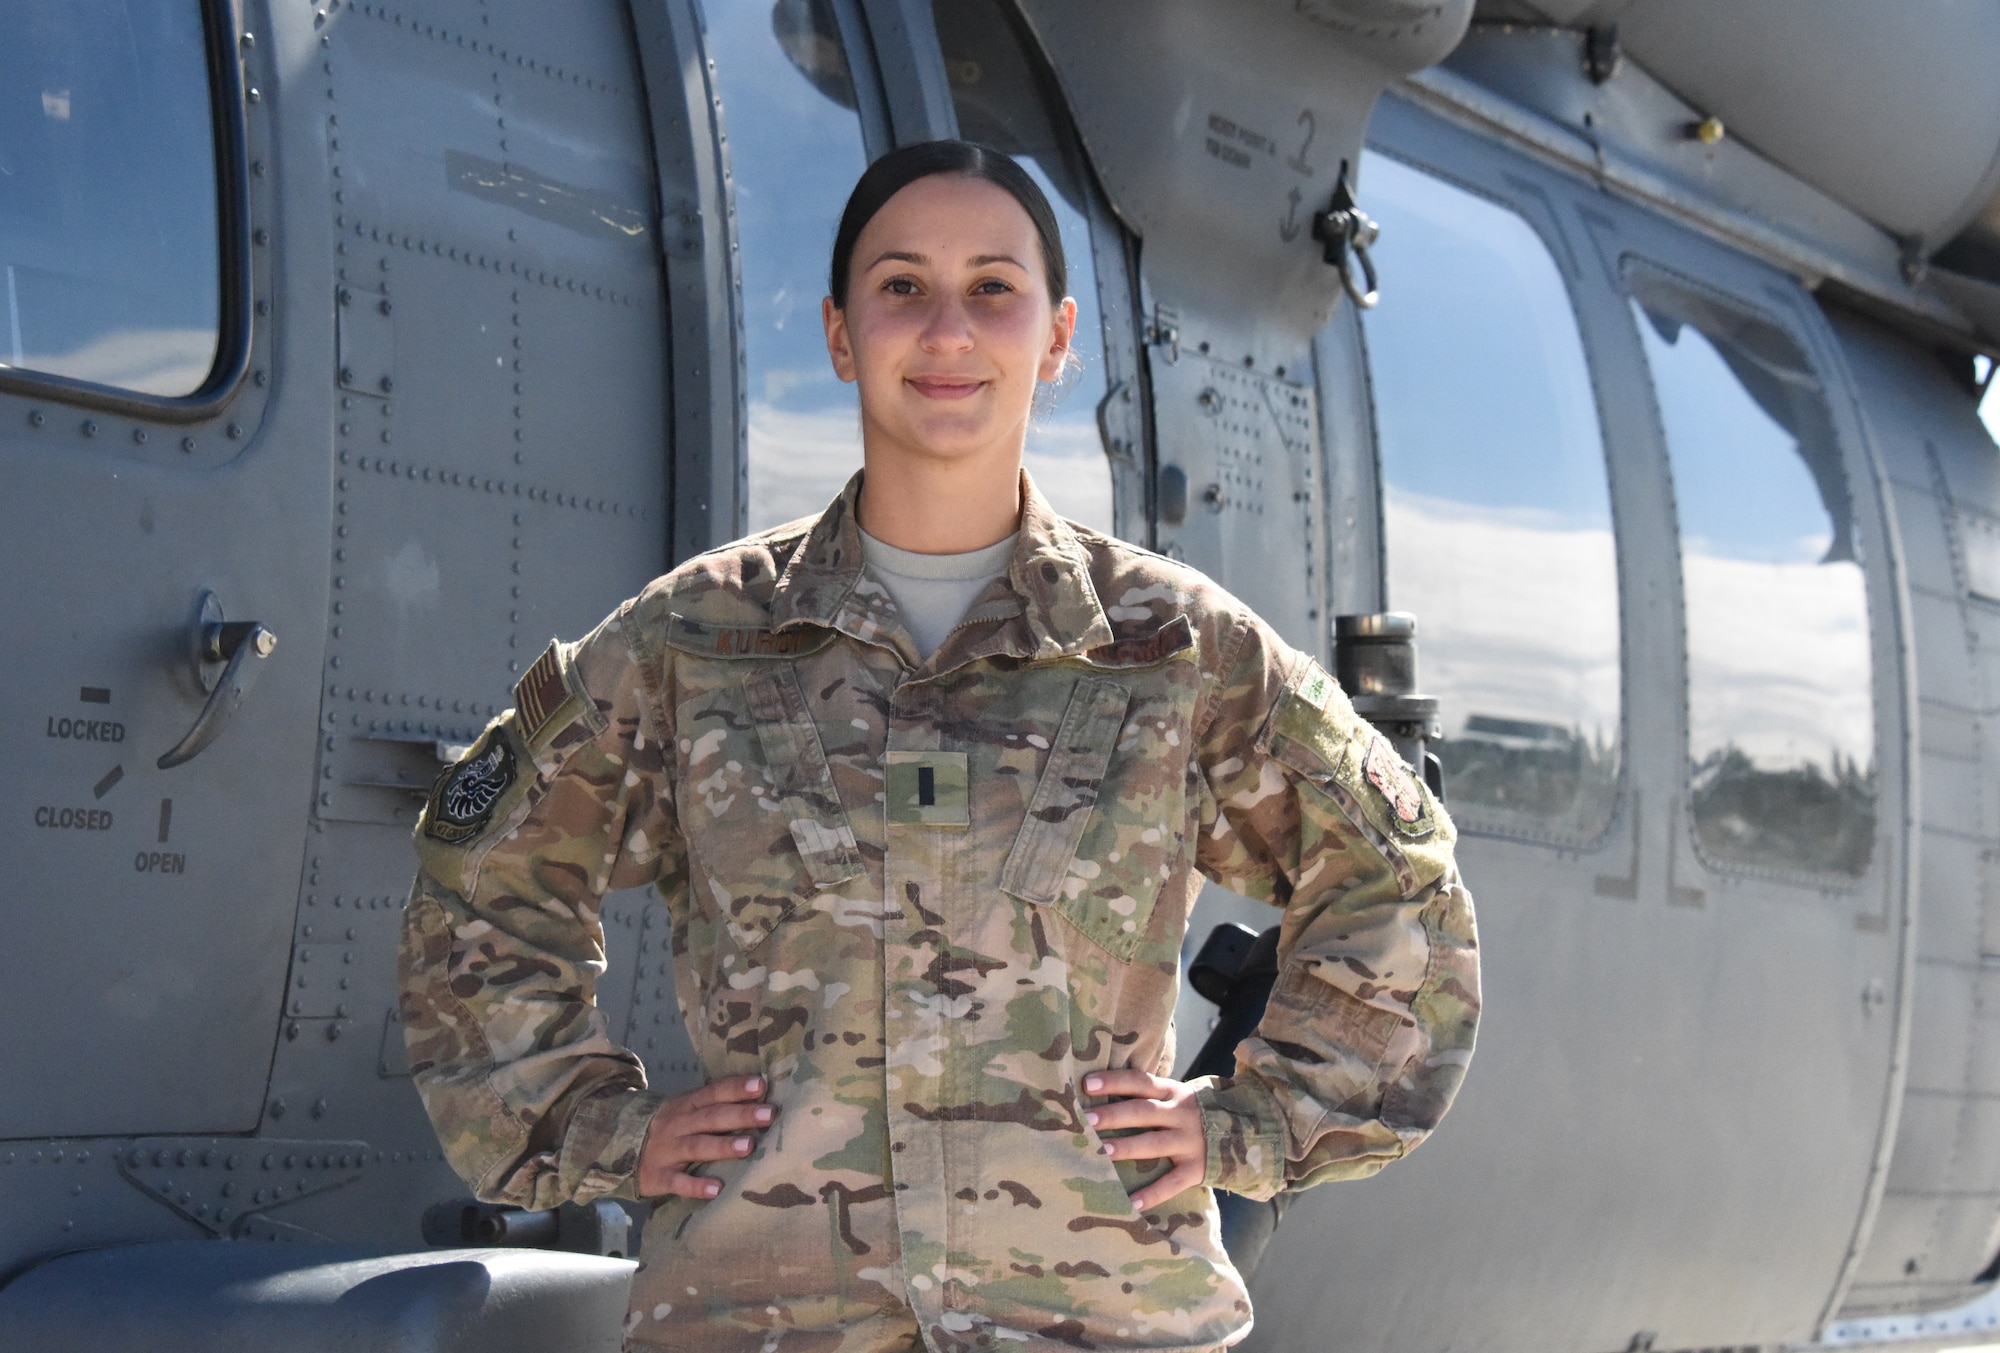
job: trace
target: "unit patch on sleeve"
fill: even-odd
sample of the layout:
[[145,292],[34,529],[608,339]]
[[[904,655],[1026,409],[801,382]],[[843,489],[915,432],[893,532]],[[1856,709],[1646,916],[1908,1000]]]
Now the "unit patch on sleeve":
[[552,641],[550,645],[521,678],[513,690],[520,736],[531,749],[537,749],[585,709],[584,700],[571,689],[566,674],[559,641]]
[[516,761],[502,727],[490,728],[480,745],[441,776],[432,793],[425,817],[425,834],[447,844],[459,844],[479,834],[490,822],[495,806],[513,784],[517,774]]
[[1364,775],[1388,803],[1399,831],[1414,837],[1427,835],[1434,827],[1423,793],[1412,770],[1395,751],[1386,738],[1378,733],[1373,736],[1363,766]]

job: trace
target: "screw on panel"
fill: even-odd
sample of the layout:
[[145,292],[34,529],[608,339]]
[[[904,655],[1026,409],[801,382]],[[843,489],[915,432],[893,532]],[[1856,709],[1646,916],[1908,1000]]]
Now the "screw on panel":
[[94,420],[86,419],[81,423],[81,432],[86,437],[94,437],[97,431],[97,425]]

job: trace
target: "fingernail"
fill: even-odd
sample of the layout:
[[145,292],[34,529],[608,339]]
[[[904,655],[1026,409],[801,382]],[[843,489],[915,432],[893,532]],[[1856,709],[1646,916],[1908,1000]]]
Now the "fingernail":
[[746,1093],[756,1094],[762,1092],[764,1088],[764,1079],[760,1076],[753,1076],[746,1079],[745,1084]]
[[1114,1143],[1106,1142],[1100,1147],[1103,1154],[1110,1156],[1114,1154]]
[[747,1153],[751,1148],[753,1144],[752,1139],[746,1136],[735,1139],[733,1145],[733,1149],[740,1153]]
[[1088,1111],[1085,1115],[1087,1123],[1093,1126],[1097,1125],[1100,1116],[1094,1111]]
[[704,1186],[704,1196],[711,1198],[718,1196],[721,1188],[720,1182],[712,1181]]
[[1085,1078],[1085,1088],[1087,1092],[1096,1093],[1102,1089],[1102,1077],[1095,1075],[1090,1075]]
[[774,1110],[766,1105],[755,1110],[753,1116],[754,1120],[760,1124],[768,1124],[772,1119]]

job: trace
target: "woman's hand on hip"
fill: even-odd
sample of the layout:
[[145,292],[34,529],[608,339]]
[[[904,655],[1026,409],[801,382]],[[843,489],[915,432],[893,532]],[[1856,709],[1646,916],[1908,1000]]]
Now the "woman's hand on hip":
[[1108,1139],[1104,1144],[1105,1153],[1117,1160],[1167,1160],[1173,1166],[1165,1175],[1130,1194],[1135,1209],[1143,1212],[1202,1182],[1206,1172],[1207,1148],[1201,1109],[1194,1088],[1187,1083],[1131,1069],[1087,1073],[1082,1083],[1086,1096],[1111,1096],[1113,1101],[1086,1110],[1086,1121],[1100,1132],[1139,1129],[1134,1135]]
[[722,1182],[688,1173],[685,1167],[698,1163],[746,1157],[755,1145],[751,1132],[768,1126],[774,1120],[775,1108],[759,1102],[768,1088],[765,1076],[749,1076],[715,1082],[667,1100],[652,1116],[642,1148],[637,1175],[637,1190],[645,1198],[671,1194],[698,1199],[714,1198],[720,1192]]

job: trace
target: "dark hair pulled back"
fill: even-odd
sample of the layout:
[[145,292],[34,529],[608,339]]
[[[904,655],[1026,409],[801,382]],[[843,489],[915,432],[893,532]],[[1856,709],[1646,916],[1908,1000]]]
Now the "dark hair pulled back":
[[860,233],[893,195],[917,180],[937,175],[958,176],[983,180],[1008,192],[1025,209],[1039,237],[1045,279],[1052,303],[1059,303],[1067,293],[1067,267],[1059,231],[1050,203],[1031,177],[1012,157],[990,147],[961,140],[933,140],[900,147],[875,160],[861,176],[846,203],[833,243],[828,289],[836,306],[845,309],[853,252]]

